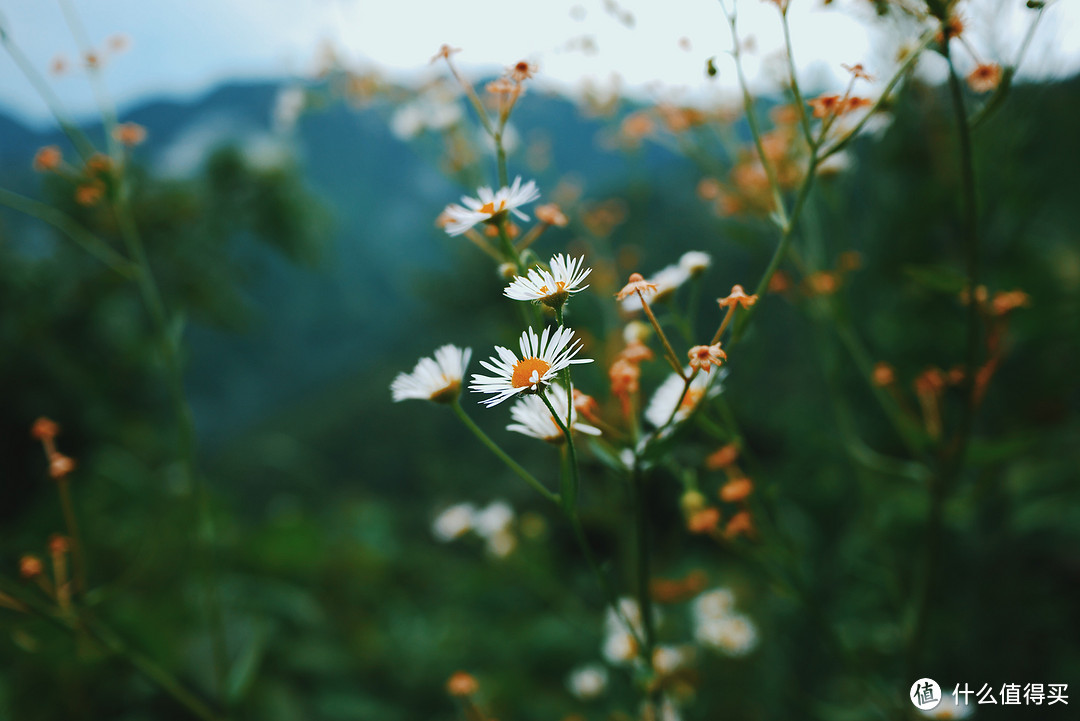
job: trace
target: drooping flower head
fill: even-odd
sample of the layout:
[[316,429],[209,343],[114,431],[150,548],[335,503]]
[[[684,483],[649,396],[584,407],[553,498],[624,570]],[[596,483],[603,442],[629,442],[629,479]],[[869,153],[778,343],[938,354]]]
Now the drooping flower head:
[[390,385],[394,402],[410,399],[421,399],[444,403],[450,402],[458,397],[465,371],[471,356],[471,349],[464,349],[448,344],[435,350],[434,359],[426,357],[420,359],[411,373],[400,373]]
[[[564,442],[565,437],[559,425],[551,415],[551,411],[540,397],[534,395],[519,398],[511,408],[511,415],[515,423],[508,425],[506,429],[556,444]],[[565,387],[553,383],[546,397],[565,425],[567,415],[566,392]],[[601,430],[579,420],[576,406],[570,415],[570,430],[592,435],[601,435]]]
[[574,340],[572,329],[562,326],[551,333],[551,328],[545,328],[539,337],[531,327],[522,333],[519,345],[521,353],[521,359],[510,350],[500,346],[495,347],[496,356],[490,357],[490,362],[481,361],[481,365],[495,376],[473,374],[470,390],[491,395],[481,403],[489,408],[522,393],[536,393],[554,381],[558,373],[573,364],[592,362],[592,359],[574,359],[581,348],[581,339]]
[[491,221],[506,213],[512,213],[524,221],[529,217],[517,209],[521,206],[541,197],[534,181],[530,181],[522,185],[519,175],[511,186],[502,188],[494,192],[488,187],[480,187],[477,192],[479,199],[463,195],[462,202],[465,206],[454,204],[448,205],[444,212],[449,219],[445,226],[447,233],[453,236],[460,235],[478,223]]
[[553,308],[559,308],[571,294],[579,292],[589,286],[580,284],[590,274],[591,268],[583,268],[584,256],[574,260],[559,253],[551,258],[549,271],[536,267],[528,269],[525,277],[516,276],[503,292],[506,297],[516,300],[540,302]]

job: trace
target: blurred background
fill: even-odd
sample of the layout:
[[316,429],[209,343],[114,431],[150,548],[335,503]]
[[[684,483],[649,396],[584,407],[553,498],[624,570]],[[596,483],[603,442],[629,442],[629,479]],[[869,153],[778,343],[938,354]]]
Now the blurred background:
[[[0,206],[0,563],[15,589],[37,592],[18,572],[25,553],[48,558],[48,537],[66,528],[55,484],[30,426],[43,415],[60,423],[59,448],[78,463],[69,483],[88,558],[87,610],[205,699],[225,697],[235,719],[454,719],[463,712],[444,684],[459,669],[479,679],[478,703],[497,719],[630,719],[638,713],[633,674],[604,660],[603,599],[563,523],[440,407],[390,403],[389,382],[444,342],[473,347],[475,359],[521,332],[489,259],[434,226],[442,207],[494,180],[494,158],[445,66],[427,63],[444,41],[479,85],[522,58],[540,66],[513,114],[509,173],[530,178],[572,218],[537,241],[537,253],[584,252],[596,268],[592,291],[576,297],[574,309],[600,362],[582,372],[580,386],[606,399],[605,349],[624,321],[609,299],[630,271],[655,272],[691,249],[713,256],[698,297],[683,289],[674,304],[700,308],[689,336],[712,333],[716,298],[759,279],[776,239],[762,214],[733,212],[701,188],[746,150],[726,20],[716,3],[514,3],[222,2],[153,7],[118,1],[0,4],[2,30],[97,147],[105,147],[100,106],[148,132],[129,157],[131,208],[166,305],[174,311],[210,513],[229,665],[225,689],[216,689],[204,605],[206,569],[198,560],[203,528],[182,466],[158,340],[135,287],[38,218]],[[685,480],[660,468],[649,481],[657,578],[684,589],[662,602],[661,640],[678,646],[693,635],[686,588],[727,586],[756,629],[757,645],[739,658],[698,647],[672,684],[684,719],[881,718],[881,693],[909,714],[905,631],[923,552],[927,505],[924,487],[853,464],[845,447],[852,422],[869,446],[896,458],[906,453],[813,297],[795,291],[769,295],[732,364],[725,394],[756,460],[755,476],[785,538],[736,548],[686,533],[679,500]],[[1047,10],[1004,105],[974,134],[984,281],[991,291],[1025,290],[1031,305],[1009,316],[1003,357],[978,418],[968,466],[946,504],[921,676],[952,684],[1073,683],[1079,676],[1080,507],[1076,495],[1080,454],[1080,261],[1076,117],[1080,110],[1080,7],[1061,1]],[[819,181],[797,241],[816,268],[838,268],[846,250],[860,256],[830,301],[914,405],[913,381],[930,366],[948,369],[963,361],[962,254],[956,240],[956,143],[941,57],[927,56],[879,129],[854,143],[842,166]],[[18,610],[0,608],[0,719],[190,719],[190,712],[143,678],[122,655]],[[60,209],[102,238],[117,239],[116,221],[103,206],[76,199],[77,178],[34,170],[37,150],[55,144],[72,163],[76,154],[11,53],[0,61],[0,188]],[[869,2],[794,2],[790,17],[799,72],[809,95],[844,89],[846,62],[888,78],[911,27]],[[590,539],[623,589],[633,588],[627,488],[598,458],[587,457],[581,508]],[[783,102],[780,26],[770,3],[740,2],[740,22],[763,115]],[[1020,2],[964,2],[972,49],[985,62],[1012,63],[1035,11]],[[458,503],[508,504],[509,551],[472,534],[447,544],[431,526],[442,510]],[[551,468],[551,448],[504,431],[505,414],[485,413],[466,398],[467,411],[529,468]],[[604,692],[584,695],[567,678],[585,663],[606,668]],[[717,447],[705,434],[689,433],[677,453],[694,468]],[[689,106],[706,119],[687,129],[663,120]],[[978,718],[1020,717],[1013,708],[979,706]],[[666,375],[656,366],[644,380],[653,389]],[[100,72],[87,73],[86,43]],[[1045,718],[1069,718],[1058,704]]]

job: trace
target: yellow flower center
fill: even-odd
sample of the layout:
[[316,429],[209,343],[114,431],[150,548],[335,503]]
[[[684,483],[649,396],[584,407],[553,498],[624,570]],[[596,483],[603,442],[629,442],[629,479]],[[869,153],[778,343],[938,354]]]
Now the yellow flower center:
[[[511,381],[511,386],[515,388],[529,387],[539,380],[549,370],[550,366],[546,361],[538,358],[528,358],[520,361],[514,366]],[[536,380],[532,379],[535,373]]]
[[492,216],[505,210],[506,200],[500,200],[497,209],[494,202],[489,202],[483,205],[479,210],[479,212]]
[[550,291],[546,284],[539,289],[539,293],[545,296],[559,295],[566,292],[566,284],[562,281],[556,281],[556,289],[554,292]]

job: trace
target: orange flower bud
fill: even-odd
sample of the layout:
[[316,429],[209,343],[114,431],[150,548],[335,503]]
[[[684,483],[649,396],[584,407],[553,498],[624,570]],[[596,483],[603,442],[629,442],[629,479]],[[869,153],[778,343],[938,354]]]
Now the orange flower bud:
[[749,496],[752,492],[754,487],[752,481],[748,478],[742,477],[733,479],[726,484],[720,489],[719,494],[722,501],[729,502],[737,502],[742,500]]
[[42,574],[44,569],[42,561],[36,556],[28,554],[23,556],[20,560],[19,569],[20,575],[26,579],[31,579]]
[[60,430],[58,424],[46,417],[39,417],[33,424],[31,428],[31,436],[36,439],[42,441],[54,439]]
[[711,507],[696,512],[688,518],[687,526],[689,531],[693,533],[700,534],[708,533],[716,529],[721,519],[721,515],[719,509]]
[[478,691],[479,685],[476,679],[471,675],[463,671],[457,671],[448,680],[446,684],[446,689],[449,695],[456,697],[467,697],[473,695]]

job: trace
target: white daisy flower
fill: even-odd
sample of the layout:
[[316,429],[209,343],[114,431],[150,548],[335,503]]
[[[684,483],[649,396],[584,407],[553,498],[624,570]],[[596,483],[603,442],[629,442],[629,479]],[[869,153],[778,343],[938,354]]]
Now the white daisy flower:
[[411,373],[399,373],[390,386],[394,402],[409,399],[421,399],[444,403],[450,402],[457,398],[465,371],[471,356],[471,349],[458,347],[448,344],[435,350],[434,359],[426,357],[420,359]]
[[[656,288],[643,291],[642,294],[647,302],[652,303],[669,298],[677,289],[691,278],[691,270],[678,264],[665,267],[645,281]],[[627,312],[633,312],[642,310],[642,303],[636,292],[623,298],[620,302],[622,309]]]
[[528,269],[526,277],[516,276],[503,292],[505,296],[514,300],[540,302],[555,308],[561,307],[569,295],[585,290],[588,285],[581,285],[582,281],[590,274],[592,268],[583,268],[584,256],[574,260],[559,253],[551,258],[549,271],[536,267]]
[[757,634],[756,629],[750,619],[742,615],[732,614],[700,623],[695,629],[695,638],[704,645],[718,650],[727,655],[736,657],[745,655],[753,649],[757,641]]
[[567,688],[577,699],[588,700],[598,697],[605,691],[608,681],[608,670],[599,664],[594,663],[574,668],[567,679]]
[[539,337],[531,327],[522,333],[520,340],[521,360],[509,349],[499,346],[495,347],[496,355],[490,358],[491,362],[481,361],[483,367],[496,375],[492,376],[474,374],[469,389],[475,392],[486,393],[493,396],[481,402],[488,408],[522,393],[538,392],[555,380],[557,374],[572,364],[589,363],[593,359],[574,359],[581,348],[581,340],[573,340],[573,331],[565,326],[552,331],[547,326]]
[[442,511],[434,520],[432,526],[433,535],[440,541],[445,543],[458,538],[472,529],[476,508],[471,503],[461,503],[449,507]]
[[658,645],[654,650],[652,659],[653,669],[660,675],[670,675],[690,665],[693,656],[692,651],[686,648],[664,645]]
[[[691,382],[689,387],[683,396],[684,379],[673,372],[655,392],[645,412],[646,419],[656,428],[662,428],[674,412],[673,424],[677,424],[688,418],[706,396],[718,394],[721,389],[720,382],[709,383],[713,373],[698,373]],[[685,373],[690,374],[692,369],[687,368]],[[717,372],[723,378],[724,371]]]
[[[528,395],[516,401],[510,412],[515,423],[508,425],[507,429],[540,439],[552,443],[561,443],[565,441],[565,436],[544,401],[536,395]],[[553,382],[546,397],[564,424],[566,420],[567,409],[565,388]],[[592,435],[601,435],[601,430],[584,422],[578,422],[576,408],[570,411],[570,430]]]
[[477,190],[479,199],[466,196],[462,197],[463,206],[455,204],[448,205],[443,212],[449,220],[445,227],[448,234],[453,236],[460,235],[479,222],[491,221],[502,213],[511,212],[522,220],[529,220],[528,216],[517,209],[521,206],[533,201],[541,196],[533,180],[523,185],[519,175],[510,187],[504,187],[495,192],[488,187],[482,187]]

